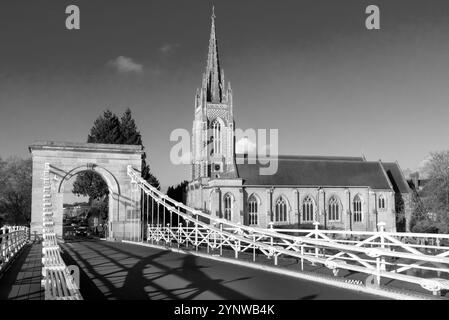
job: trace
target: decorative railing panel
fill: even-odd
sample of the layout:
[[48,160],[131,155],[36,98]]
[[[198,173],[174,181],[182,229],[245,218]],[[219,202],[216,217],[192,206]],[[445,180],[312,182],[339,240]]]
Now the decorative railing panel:
[[[141,220],[147,222],[147,241],[194,248],[204,248],[208,251],[218,249],[221,255],[224,248],[232,250],[236,259],[243,252],[252,252],[254,262],[258,253],[273,259],[276,266],[280,256],[298,259],[303,270],[305,261],[314,264],[321,264],[332,270],[335,277],[341,269],[367,274],[366,285],[379,286],[382,278],[397,280],[417,284],[436,295],[449,288],[449,235],[384,232],[384,223],[379,224],[379,232],[340,231],[334,230],[319,230],[319,224],[315,222],[315,229],[307,230],[265,229],[245,226],[212,216],[199,210],[193,209],[166,196],[143,180],[139,172],[128,166],[128,174],[143,194],[144,207],[142,211]],[[144,241],[143,237],[134,241]],[[430,276],[425,272],[433,272]]]
[[42,273],[43,277],[42,284],[45,289],[45,300],[81,300],[82,298],[72,273],[73,268],[67,267],[61,256],[61,250],[59,246],[54,228],[52,194],[50,179],[50,167],[47,162],[45,165],[43,180],[44,180],[43,207],[43,218],[42,265],[43,263]]
[[0,272],[6,267],[23,247],[29,239],[29,228],[24,226],[3,226],[0,230]]

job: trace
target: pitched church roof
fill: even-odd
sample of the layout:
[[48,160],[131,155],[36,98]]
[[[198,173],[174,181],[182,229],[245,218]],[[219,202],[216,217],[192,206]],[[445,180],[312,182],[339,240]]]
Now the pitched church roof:
[[[278,159],[283,160],[330,160],[328,161],[334,160],[355,161],[365,161],[365,157],[344,156],[327,156],[305,155],[278,155]],[[236,154],[236,159],[240,158],[241,159],[245,158],[247,156],[244,154],[238,153],[240,154]]]
[[392,185],[395,192],[403,193],[407,193],[411,192],[410,188],[406,179],[404,176],[402,171],[397,162],[382,162],[382,165]]
[[259,163],[253,164],[248,163],[240,164],[236,164],[238,176],[243,179],[243,185],[284,186],[348,187],[370,187],[374,189],[391,189],[391,185],[387,176],[380,162],[360,160],[350,157],[321,157],[298,157],[294,156],[289,158],[284,156],[278,158],[278,171],[273,175],[260,175],[260,168],[268,167]]

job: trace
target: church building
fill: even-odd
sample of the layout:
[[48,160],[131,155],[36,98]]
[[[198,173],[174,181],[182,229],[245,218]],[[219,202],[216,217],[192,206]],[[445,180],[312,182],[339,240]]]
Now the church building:
[[277,162],[278,168],[274,175],[260,175],[260,169],[263,165],[259,162],[253,163],[236,155],[234,131],[235,125],[233,114],[233,94],[230,83],[226,84],[223,72],[220,66],[215,28],[215,16],[212,12],[211,29],[206,70],[203,75],[202,86],[195,94],[195,113],[192,131],[192,146],[191,169],[192,179],[187,188],[187,205],[217,217],[245,225],[266,228],[271,225],[275,228],[310,228],[314,222],[319,222],[321,228],[366,231],[376,231],[378,222],[384,222],[386,231],[409,231],[411,213],[410,204],[411,190],[397,162],[367,161],[365,157],[305,156],[278,156]]

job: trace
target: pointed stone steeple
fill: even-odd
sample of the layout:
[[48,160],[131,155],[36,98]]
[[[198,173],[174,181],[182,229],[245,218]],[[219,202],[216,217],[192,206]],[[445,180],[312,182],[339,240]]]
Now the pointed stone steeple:
[[206,71],[205,75],[206,81],[206,88],[207,102],[218,103],[223,102],[223,86],[222,71],[220,68],[218,53],[218,48],[215,30],[215,19],[214,8],[212,9],[211,24],[211,31],[210,35],[208,55]]
[[[215,18],[214,9],[212,9],[211,22],[211,27],[208,51],[206,70],[203,74],[201,87],[195,95],[195,116],[192,128],[192,180],[199,179],[216,179],[235,172],[234,156],[235,152],[234,143],[234,126],[232,92],[230,85],[225,85],[225,78],[223,69],[220,66],[215,26]],[[207,180],[199,180],[204,184]]]

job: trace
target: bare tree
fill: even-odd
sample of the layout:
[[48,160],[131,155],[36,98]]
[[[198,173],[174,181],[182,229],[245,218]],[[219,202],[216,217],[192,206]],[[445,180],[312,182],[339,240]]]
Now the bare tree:
[[3,223],[18,225],[26,225],[30,224],[31,210],[32,169],[32,164],[31,159],[10,158],[5,161],[0,161],[0,214],[3,218]]
[[[415,231],[421,231],[416,229],[424,226],[428,229],[432,229],[441,233],[449,233],[449,151],[433,152],[430,158],[426,164],[425,169],[428,175],[428,180],[422,191],[420,191],[414,216]],[[422,230],[426,231],[430,230]]]

